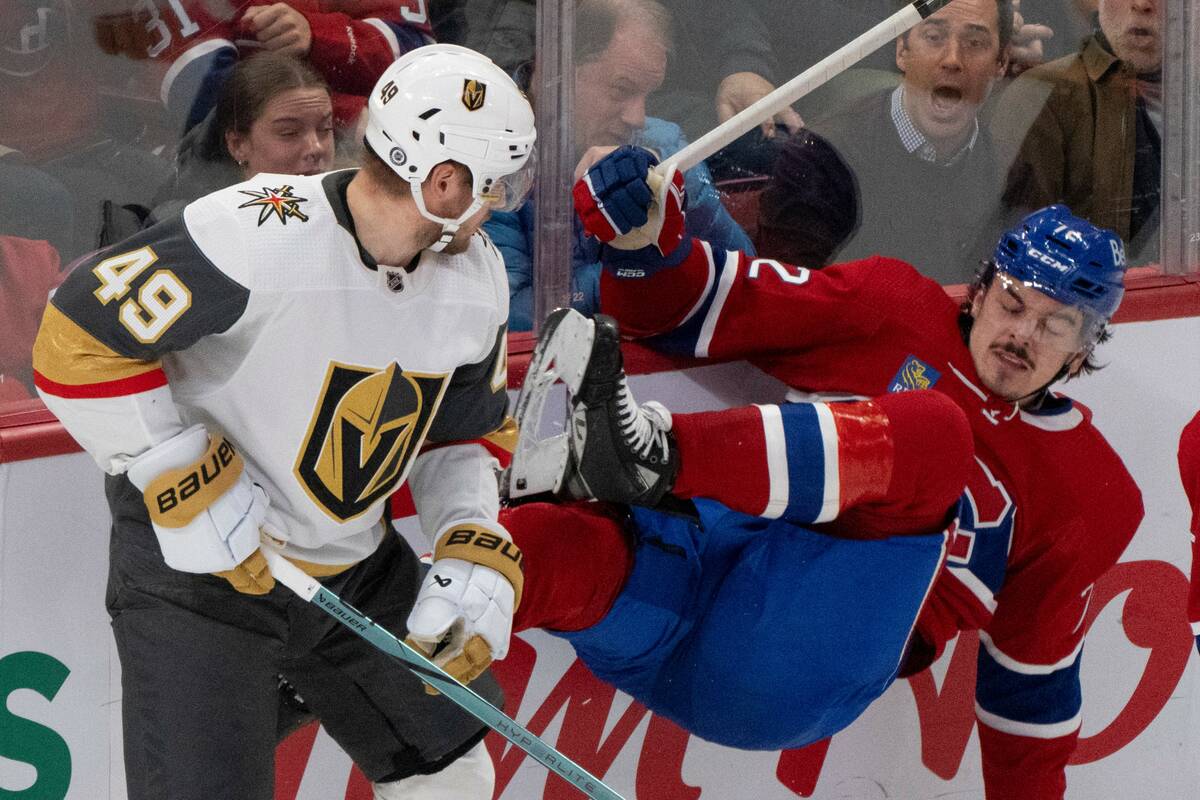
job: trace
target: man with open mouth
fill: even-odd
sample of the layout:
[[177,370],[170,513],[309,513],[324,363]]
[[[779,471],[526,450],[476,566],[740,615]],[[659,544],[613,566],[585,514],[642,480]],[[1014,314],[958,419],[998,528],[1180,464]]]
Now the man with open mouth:
[[920,266],[923,273],[943,283],[969,282],[973,265],[986,256],[999,230],[990,224],[999,193],[991,139],[977,117],[995,82],[1008,68],[1013,15],[1011,0],[955,0],[896,40],[894,61],[904,76],[897,87],[886,74],[876,81],[874,72],[860,71],[859,87],[884,84],[802,132],[783,149],[760,205],[760,250],[810,268],[885,252]]

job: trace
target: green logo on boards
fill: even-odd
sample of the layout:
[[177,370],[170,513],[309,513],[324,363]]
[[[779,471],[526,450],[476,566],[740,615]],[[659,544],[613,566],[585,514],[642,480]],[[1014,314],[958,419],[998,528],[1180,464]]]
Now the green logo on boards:
[[7,800],[61,800],[66,797],[71,778],[71,757],[68,745],[59,735],[49,728],[14,714],[8,708],[8,699],[16,690],[27,689],[36,692],[48,701],[52,701],[68,677],[70,670],[58,660],[46,654],[28,651],[14,653],[0,658],[0,757],[31,765],[37,773],[33,785],[18,790],[0,785],[0,798]]

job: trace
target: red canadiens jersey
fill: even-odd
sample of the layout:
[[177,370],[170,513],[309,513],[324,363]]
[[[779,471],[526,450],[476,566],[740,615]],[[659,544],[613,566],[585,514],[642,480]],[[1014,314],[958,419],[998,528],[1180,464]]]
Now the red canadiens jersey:
[[1188,607],[1188,617],[1193,633],[1196,637],[1198,650],[1200,647],[1200,413],[1197,413],[1183,430],[1179,444],[1178,459],[1181,479],[1192,509],[1191,526],[1193,560],[1191,570],[1191,585]]
[[[106,42],[111,52],[118,52],[135,59],[151,59],[156,67],[146,77],[151,84],[143,90],[158,97],[176,118],[194,124],[212,108],[224,77],[238,59],[262,47],[242,18],[250,7],[272,5],[274,0],[131,0],[128,12],[97,18],[97,37]],[[307,60],[325,77],[334,93],[335,116],[341,123],[348,122],[365,107],[365,98],[384,69],[402,54],[433,41],[426,0],[290,0],[288,4],[305,15],[313,38]]]
[[682,265],[641,279],[619,279],[620,265],[610,264],[602,279],[603,308],[621,322],[625,334],[654,335],[659,346],[699,357],[746,360],[791,386],[790,399],[870,397],[889,392],[929,389],[947,394],[965,410],[973,428],[977,466],[961,499],[960,528],[943,572],[918,622],[919,633],[938,652],[959,630],[980,629],[981,643],[976,697],[988,798],[1058,798],[1065,789],[1064,767],[1078,735],[1081,704],[1079,673],[1084,617],[1095,581],[1118,560],[1144,515],[1140,493],[1121,460],[1092,424],[1090,410],[1064,397],[1052,396],[1039,411],[1024,410],[988,392],[977,374],[957,323],[959,309],[939,285],[902,262],[877,256],[815,272],[735,252],[717,253],[697,240]]
[[0,338],[0,402],[31,397],[32,377],[31,351],[42,313],[51,291],[62,281],[58,251],[47,242],[0,235],[0,326],[6,334]]
[[85,18],[69,0],[0,0],[0,93],[5,110],[0,116],[0,157],[9,149],[20,152],[35,162],[66,154],[94,136],[99,123],[100,107],[95,91],[92,58],[83,24]]

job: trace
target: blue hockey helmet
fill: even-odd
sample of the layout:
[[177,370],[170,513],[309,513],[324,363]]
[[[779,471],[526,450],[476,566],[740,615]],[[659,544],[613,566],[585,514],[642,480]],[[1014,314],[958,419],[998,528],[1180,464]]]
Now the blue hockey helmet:
[[1080,308],[1095,322],[1101,325],[1109,320],[1120,304],[1124,291],[1123,280],[1126,263],[1124,244],[1118,235],[1074,215],[1063,205],[1052,205],[1031,214],[1001,236],[995,251],[994,260],[998,270],[1062,303]]

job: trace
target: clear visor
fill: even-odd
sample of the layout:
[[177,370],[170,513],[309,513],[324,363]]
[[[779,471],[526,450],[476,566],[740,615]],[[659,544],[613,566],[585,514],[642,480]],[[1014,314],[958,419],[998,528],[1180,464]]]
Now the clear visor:
[[510,212],[515,211],[523,204],[531,192],[536,172],[536,149],[535,147],[519,170],[497,178],[496,177],[478,197],[494,211]]

